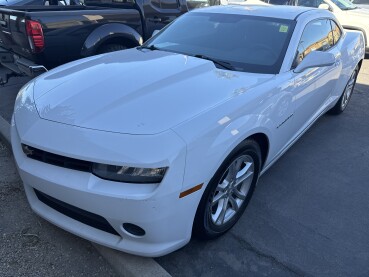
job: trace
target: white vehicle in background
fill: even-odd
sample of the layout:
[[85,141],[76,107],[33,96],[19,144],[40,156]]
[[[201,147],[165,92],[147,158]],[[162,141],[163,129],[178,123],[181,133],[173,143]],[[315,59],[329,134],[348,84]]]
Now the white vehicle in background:
[[45,219],[79,236],[122,251],[145,256],[160,256],[180,248],[190,241],[192,234],[208,239],[215,238],[227,232],[241,217],[252,196],[259,177],[321,116],[327,112],[341,114],[348,105],[364,55],[364,40],[361,33],[352,31],[344,32],[334,15],[326,10],[298,7],[278,6],[246,6],[234,5],[199,9],[184,14],[153,37],[140,47],[82,59],[53,69],[25,85],[18,94],[12,120],[11,137],[14,156],[32,209]]
[[352,3],[361,8],[369,9],[369,0],[355,0],[351,1]]
[[[326,9],[330,11],[334,14],[341,24],[344,29],[351,30],[355,30],[359,31],[363,33],[365,39],[366,49],[366,53],[369,53],[369,10],[361,8],[357,6],[348,0],[265,0],[265,2],[270,4],[277,5],[287,5],[298,6],[313,7],[317,8]],[[368,3],[369,0],[357,0],[360,1],[365,1]]]

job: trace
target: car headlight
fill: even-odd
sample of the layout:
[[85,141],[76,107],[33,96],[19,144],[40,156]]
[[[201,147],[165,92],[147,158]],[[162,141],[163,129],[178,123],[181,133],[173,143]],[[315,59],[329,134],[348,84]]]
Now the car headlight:
[[119,166],[103,164],[94,163],[92,166],[92,173],[101,178],[114,181],[130,183],[160,183],[164,177],[168,167],[154,168],[139,168],[135,167]]

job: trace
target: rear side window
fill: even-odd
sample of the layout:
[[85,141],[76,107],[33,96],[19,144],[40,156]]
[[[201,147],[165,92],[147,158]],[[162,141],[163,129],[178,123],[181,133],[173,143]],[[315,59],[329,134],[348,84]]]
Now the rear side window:
[[298,6],[313,7],[318,8],[320,4],[324,3],[323,0],[298,0],[296,5]]
[[342,35],[341,28],[340,30],[339,26],[332,20],[331,19],[332,31],[334,42],[335,45],[338,42]]
[[269,0],[268,4],[269,2],[269,4],[278,5],[288,5],[290,4],[289,0]]
[[159,1],[161,2],[161,8],[164,9],[178,9],[179,5],[179,2],[176,0],[163,0]]
[[311,51],[326,51],[330,49],[334,45],[334,41],[331,26],[330,19],[318,19],[320,20],[315,20],[307,24],[300,39],[293,67],[294,69]]

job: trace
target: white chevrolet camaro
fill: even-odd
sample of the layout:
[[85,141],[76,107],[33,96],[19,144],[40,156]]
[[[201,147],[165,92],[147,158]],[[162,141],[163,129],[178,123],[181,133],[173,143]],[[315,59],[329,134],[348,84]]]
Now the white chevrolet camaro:
[[345,31],[329,11],[309,8],[280,6],[220,6],[192,11],[182,16],[152,38],[141,47],[92,57],[70,63],[49,71],[21,88],[16,101],[11,133],[13,151],[30,205],[37,214],[66,230],[92,241],[130,253],[146,256],[161,256],[182,247],[190,240],[192,233],[203,238],[215,238],[225,233],[237,222],[249,202],[259,178],[319,117],[328,111],[335,114],[341,113],[349,102],[364,55],[364,40],[361,32]]

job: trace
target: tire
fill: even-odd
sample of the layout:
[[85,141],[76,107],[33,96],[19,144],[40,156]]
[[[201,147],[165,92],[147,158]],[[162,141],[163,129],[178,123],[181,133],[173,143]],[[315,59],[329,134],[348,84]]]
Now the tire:
[[[261,164],[261,151],[259,145],[253,140],[245,140],[232,151],[219,168],[209,183],[200,201],[196,214],[193,227],[193,235],[202,239],[213,239],[222,235],[232,228],[234,224],[238,221],[246,208],[253,194],[259,176]],[[242,178],[245,178],[242,182]],[[238,183],[233,183],[235,181]]]
[[108,45],[104,45],[100,47],[98,53],[100,54],[112,52],[117,51],[123,50],[127,49],[127,47],[123,45],[119,44],[106,44]]
[[357,76],[358,76],[359,68],[357,65],[350,77],[341,96],[338,101],[333,108],[328,111],[329,114],[337,115],[342,113],[346,108],[352,96],[356,82]]

